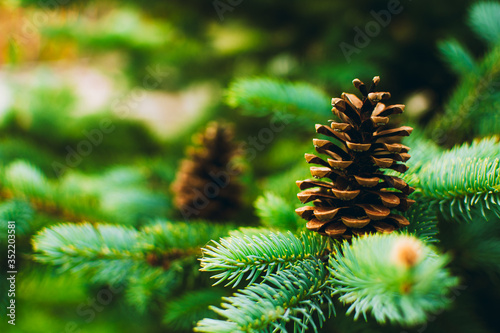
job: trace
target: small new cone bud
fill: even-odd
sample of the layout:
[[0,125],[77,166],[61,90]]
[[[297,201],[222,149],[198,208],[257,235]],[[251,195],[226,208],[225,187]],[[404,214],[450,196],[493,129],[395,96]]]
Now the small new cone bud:
[[422,242],[412,237],[403,237],[395,242],[392,248],[390,256],[392,262],[398,266],[403,267],[406,269],[413,267],[421,261],[422,257]]
[[381,102],[390,98],[390,93],[374,91],[381,78],[375,76],[369,90],[360,79],[353,80],[353,85],[362,93],[362,99],[351,93],[343,93],[340,98],[332,98],[332,113],[338,118],[327,125],[316,124],[316,132],[332,139],[312,139],[317,153],[325,155],[324,159],[311,153],[305,155],[307,163],[318,165],[309,167],[313,178],[297,182],[301,191],[297,196],[302,203],[312,202],[314,206],[305,209],[300,208],[295,212],[307,221],[306,227],[310,230],[335,238],[349,239],[369,233],[389,233],[409,224],[408,220],[396,212],[407,210],[414,201],[407,196],[415,190],[397,176],[385,176],[383,169],[389,169],[402,173],[408,169],[404,163],[410,158],[409,148],[399,143],[387,143],[411,134],[412,127],[387,128],[391,116],[404,112],[404,104],[385,105]]

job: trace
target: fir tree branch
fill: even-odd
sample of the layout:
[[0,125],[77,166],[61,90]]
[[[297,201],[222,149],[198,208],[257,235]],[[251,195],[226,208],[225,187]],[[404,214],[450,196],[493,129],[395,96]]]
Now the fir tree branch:
[[148,182],[141,173],[131,168],[114,168],[98,176],[85,176],[76,172],[69,172],[57,181],[48,178],[36,167],[24,161],[15,161],[7,166],[0,175],[4,181],[2,185],[2,196],[9,198],[21,198],[29,201],[35,209],[57,217],[61,220],[74,221],[88,220],[93,221],[104,220],[129,224],[133,224],[148,217],[155,217],[164,215],[166,210],[166,200],[162,195],[154,193],[143,186]]
[[496,2],[480,2],[473,4],[469,14],[469,24],[479,37],[491,44],[495,44],[500,42],[500,4]]
[[423,241],[427,243],[431,243],[440,241],[437,237],[439,231],[437,226],[438,220],[436,213],[437,209],[431,200],[427,199],[416,193],[411,196],[412,199],[416,201],[403,215],[410,221],[410,225],[400,230],[400,232],[411,234]]
[[220,237],[228,234],[230,226],[212,225],[208,223],[194,222],[189,225],[183,223],[157,222],[140,230],[124,226],[100,224],[93,225],[89,223],[77,224],[61,224],[44,229],[33,238],[35,260],[57,266],[60,271],[69,271],[77,275],[87,277],[94,282],[115,284],[122,283],[126,286],[125,295],[128,302],[141,312],[145,312],[151,305],[154,299],[164,298],[176,291],[182,286],[187,286],[194,277],[199,276],[196,257],[200,255],[200,246],[204,244],[212,237]]
[[472,56],[458,41],[454,39],[443,41],[438,44],[438,47],[442,55],[443,60],[447,62],[449,66],[456,74],[461,75],[465,75],[470,72],[477,73],[477,67],[475,61]]
[[39,169],[29,163],[19,160],[18,160],[10,164],[4,171],[2,175],[4,179],[3,186],[14,195],[26,199],[32,199],[36,201],[40,201],[47,198],[52,198],[54,195],[52,187],[48,180]]
[[289,232],[284,234],[278,232],[266,235],[222,238],[219,242],[213,241],[213,245],[206,246],[203,250],[203,257],[201,261],[201,270],[218,273],[211,277],[218,280],[215,285],[227,280],[227,285],[233,284],[233,287],[239,284],[245,275],[252,284],[263,272],[268,276],[275,270],[281,270],[298,262],[321,256],[325,249],[327,244],[324,238],[308,233],[303,233],[298,237]]
[[[9,200],[11,201],[4,202],[0,204],[0,232],[6,232],[8,225],[8,221],[16,221],[16,234],[19,235],[26,234],[31,228],[30,224],[34,216],[34,212],[30,204],[25,201],[19,200]],[[5,236],[0,242],[3,242],[7,240]]]
[[469,23],[474,31],[482,38],[491,44],[491,48],[478,65],[471,68],[473,61],[468,53],[455,41],[441,44],[440,47],[445,56],[461,74],[460,83],[449,100],[445,108],[445,113],[433,122],[433,136],[438,138],[444,145],[451,146],[455,143],[463,142],[478,135],[488,135],[497,133],[500,126],[497,122],[492,121],[493,117],[498,118],[497,109],[491,106],[500,100],[497,81],[500,76],[500,26],[499,22],[500,14],[500,4],[491,2],[481,2],[473,5],[469,15]]
[[169,296],[177,292],[182,285],[183,275],[182,269],[170,267],[170,269],[166,270],[145,265],[138,262],[130,272],[127,278],[126,284],[125,295],[126,301],[141,313],[146,313],[147,310],[156,307],[155,303],[160,299],[164,300]]
[[191,331],[198,321],[216,315],[208,307],[214,304],[219,304],[222,297],[227,295],[227,291],[219,288],[209,288],[188,292],[176,299],[170,301],[166,306],[165,311],[164,322],[168,328],[176,332],[181,331]]
[[36,252],[35,259],[41,262],[59,266],[62,271],[69,271],[83,275],[88,275],[95,281],[115,282],[123,280],[134,266],[135,261],[141,261],[144,255],[141,248],[137,247],[138,232],[131,228],[113,225],[93,225],[89,223],[84,223],[79,225],[67,224],[61,224],[44,229],[33,237],[33,247]]
[[478,135],[481,124],[487,119],[491,119],[491,105],[499,100],[499,95],[496,82],[500,76],[500,45],[497,41],[499,34],[498,16],[500,18],[500,5],[491,3],[481,3],[472,8],[470,20],[474,28],[478,31],[480,35],[493,43],[491,49],[477,66],[477,70],[464,73],[461,78],[459,85],[446,105],[444,114],[433,122],[434,135],[438,135],[441,143],[450,146],[455,143],[463,142],[470,138]]
[[323,92],[311,85],[306,83],[293,83],[267,78],[238,79],[230,84],[227,94],[227,103],[234,108],[238,107],[242,109],[244,113],[254,116],[263,116],[279,111],[288,113],[295,116],[297,121],[306,121],[314,124],[314,119],[319,121],[331,115],[329,102],[330,98]]
[[448,272],[444,267],[448,261],[447,256],[438,256],[433,249],[412,237],[395,234],[385,235],[378,234],[360,238],[353,238],[352,245],[345,243],[337,248],[336,255],[330,257],[331,277],[329,281],[336,289],[336,293],[340,295],[340,300],[346,303],[352,303],[348,310],[348,314],[354,311],[357,319],[361,314],[366,318],[367,312],[371,312],[377,321],[382,322],[388,321],[405,325],[411,325],[424,322],[428,314],[444,308],[450,303],[446,296],[452,287],[457,285],[457,279],[450,276]]
[[500,158],[457,157],[452,154],[445,154],[440,158],[434,160],[424,167],[419,174],[420,184],[419,191],[425,197],[433,199],[439,203],[439,207],[442,213],[449,218],[459,220],[472,221],[470,210],[474,208],[479,209],[484,217],[486,218],[485,210],[490,210],[500,217]]
[[423,211],[439,210],[448,219],[467,221],[473,221],[471,209],[479,210],[484,219],[487,219],[487,211],[489,210],[498,215],[500,210],[500,173],[499,158],[492,158],[492,156],[500,156],[500,145],[498,137],[491,137],[458,146],[444,152],[432,149],[433,146],[423,145],[423,150],[428,151],[428,156],[420,157],[424,154],[421,148],[415,149],[415,156],[417,160],[403,176],[403,179],[417,190],[413,195],[418,199],[415,207],[422,207]]
[[[320,260],[313,258],[299,262],[295,265],[265,277],[263,284],[253,284],[237,293],[231,297],[225,298],[221,308],[212,307],[210,308],[227,320],[203,319],[194,330],[200,332],[257,332],[287,331],[285,326],[287,322],[294,322],[294,332],[303,332],[309,324],[316,333],[326,319],[321,306],[326,303],[328,317],[335,313],[333,302],[330,295],[335,291],[326,283],[328,276],[328,271]],[[319,326],[314,322],[313,315],[317,311]]]

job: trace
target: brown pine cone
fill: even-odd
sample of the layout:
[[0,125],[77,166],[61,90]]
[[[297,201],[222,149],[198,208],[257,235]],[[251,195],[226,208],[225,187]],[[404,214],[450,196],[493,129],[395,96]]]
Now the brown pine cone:
[[[332,138],[341,145],[322,139],[312,139],[317,152],[326,156],[326,160],[312,154],[304,155],[308,163],[319,165],[309,168],[314,180],[297,181],[298,186],[302,191],[297,195],[302,203],[312,202],[315,206],[305,206],[297,209],[296,213],[307,221],[306,228],[334,238],[350,239],[354,235],[360,235],[373,232],[389,233],[410,223],[406,218],[391,211],[405,211],[415,202],[407,197],[415,190],[399,177],[384,175],[382,169],[390,169],[403,173],[407,170],[406,161],[410,158],[408,147],[398,143],[386,143],[387,139],[410,135],[412,128],[407,126],[391,129],[385,129],[391,115],[403,113],[404,105],[400,104],[387,106],[380,102],[389,98],[391,93],[374,91],[380,80],[378,76],[373,78],[373,83],[369,91],[360,79],[355,79],[353,83],[363,96],[362,101],[354,94],[343,93],[341,98],[332,98],[332,112],[339,118],[340,122],[331,121],[331,126],[316,124],[316,132]],[[329,181],[319,180],[326,177]]]
[[206,219],[214,221],[228,220],[240,207],[241,203],[242,187],[237,178],[241,171],[232,161],[239,154],[239,150],[234,141],[234,135],[232,127],[227,124],[211,122],[204,131],[196,136],[194,140],[195,146],[189,148],[187,158],[182,161],[175,180],[171,187],[174,195],[174,203],[186,219]]

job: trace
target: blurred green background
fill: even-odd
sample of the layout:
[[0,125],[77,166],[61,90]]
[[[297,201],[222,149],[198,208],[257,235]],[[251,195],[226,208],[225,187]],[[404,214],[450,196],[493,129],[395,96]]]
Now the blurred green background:
[[[245,143],[270,123],[270,115],[238,107],[243,104],[228,98],[228,87],[238,79],[258,77],[308,82],[326,96],[322,121],[328,120],[329,100],[344,91],[352,91],[351,80],[356,77],[368,81],[377,74],[382,78],[381,89],[391,91],[393,103],[408,103],[406,118],[422,127],[441,110],[457,84],[457,78],[442,60],[437,44],[451,36],[467,47],[474,56],[480,57],[487,48],[466,24],[471,1],[440,2],[427,0],[377,1],[234,0],[206,1],[117,1],[7,0],[0,3],[0,140],[1,196],[10,206],[2,206],[4,217],[10,208],[21,204],[27,223],[18,222],[18,259],[17,326],[5,328],[14,332],[171,332],[185,328],[165,319],[165,309],[159,300],[140,312],[120,293],[114,294],[110,304],[83,315],[103,286],[76,275],[64,274],[32,260],[31,237],[44,227],[63,222],[105,222],[141,227],[156,219],[180,220],[179,213],[173,206],[170,186],[193,135],[203,129],[210,120],[223,120],[234,123],[236,140]],[[283,176],[290,177],[290,192],[295,191],[295,180],[307,175],[307,168],[303,163],[303,153],[312,149],[313,125],[292,122],[253,158],[243,157],[243,206],[233,220],[236,225],[254,225],[257,219],[253,207],[254,200]],[[389,8],[397,8],[394,13],[387,16]],[[338,332],[351,332],[347,329],[338,328]],[[5,317],[2,311],[2,333]]]

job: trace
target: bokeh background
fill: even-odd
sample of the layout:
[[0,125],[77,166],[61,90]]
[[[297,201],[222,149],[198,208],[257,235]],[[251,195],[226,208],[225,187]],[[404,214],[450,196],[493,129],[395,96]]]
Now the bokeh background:
[[[17,325],[5,330],[17,332],[172,332],[187,328],[166,315],[165,302],[177,295],[171,294],[160,301],[148,297],[148,305],[140,311],[120,293],[90,319],[76,310],[104,287],[76,274],[61,274],[50,267],[33,261],[31,237],[44,227],[63,222],[105,222],[140,227],[155,219],[182,219],[173,205],[171,189],[179,164],[196,133],[212,120],[222,120],[233,123],[236,141],[246,142],[269,124],[270,115],[244,110],[231,100],[228,88],[240,79],[260,77],[310,83],[330,98],[352,89],[351,80],[356,77],[366,81],[380,74],[382,90],[391,90],[393,103],[408,103],[405,118],[423,128],[443,107],[457,83],[457,78],[443,60],[437,44],[444,39],[455,38],[469,49],[473,56],[482,57],[487,47],[467,25],[467,13],[473,1],[458,0],[453,2],[423,0],[379,1],[278,0],[204,1],[138,1],[4,0],[0,4],[0,157],[2,200],[12,205],[24,205],[29,226],[17,237],[19,267]],[[258,218],[253,206],[258,196],[273,186],[273,176],[307,174],[307,166],[297,172],[295,166],[303,162],[303,153],[312,149],[313,125],[291,124],[278,134],[250,161],[242,157],[243,205],[232,221],[237,225],[255,225]],[[358,35],[382,11],[393,5],[399,9],[379,31],[364,39]],[[82,141],[89,141],[97,128],[103,136],[96,135],[90,148],[81,146]],[[325,122],[328,118],[329,102],[325,99]],[[289,178],[292,189],[298,178]],[[338,328],[334,331],[351,332],[349,328]],[[57,195],[48,192],[57,188]]]

